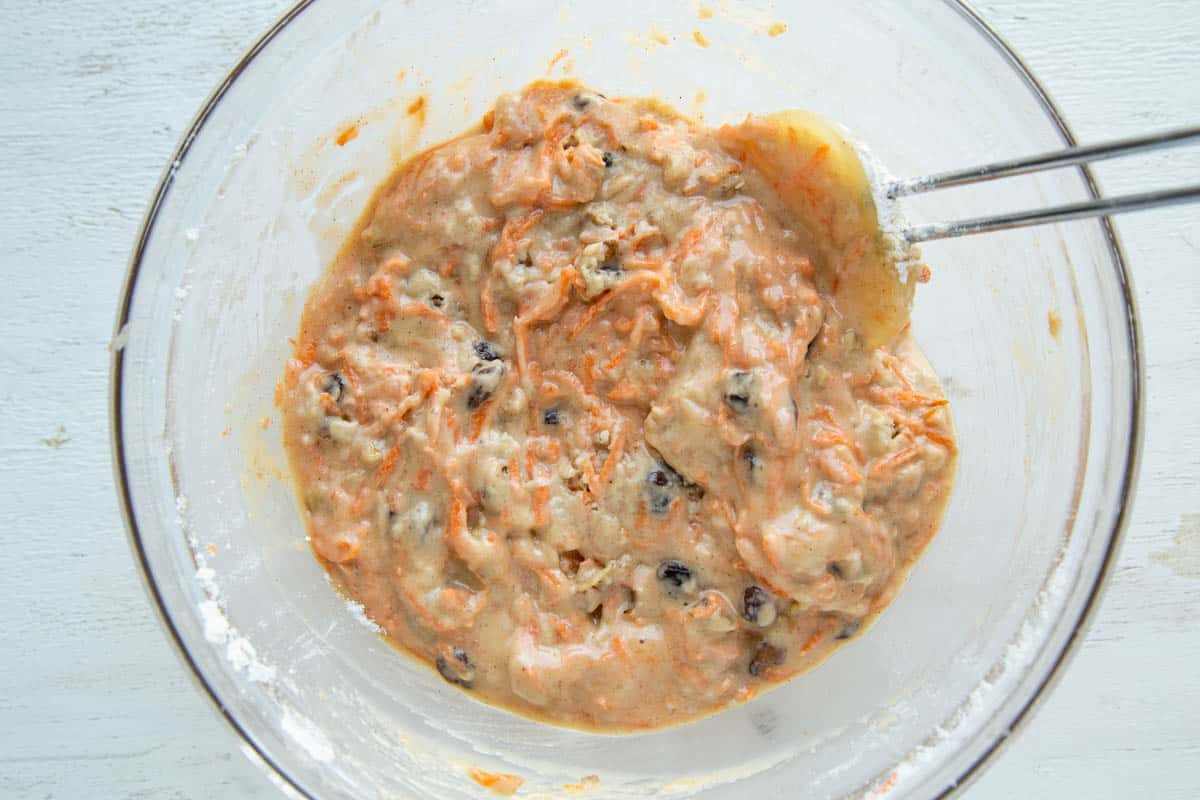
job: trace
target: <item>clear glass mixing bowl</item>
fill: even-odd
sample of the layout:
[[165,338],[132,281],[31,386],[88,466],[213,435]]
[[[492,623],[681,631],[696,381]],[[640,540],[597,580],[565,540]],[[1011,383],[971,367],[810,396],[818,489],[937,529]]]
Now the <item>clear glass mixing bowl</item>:
[[[537,0],[410,2],[325,0],[301,3],[265,36],[206,104],[163,179],[136,250],[114,340],[113,417],[116,468],[134,549],[166,628],[201,685],[264,765],[298,793],[312,798],[477,797],[488,793],[466,774],[472,768],[520,775],[520,796],[554,796],[591,774],[590,797],[934,797],[952,792],[971,778],[1029,713],[1078,640],[1114,556],[1135,473],[1140,414],[1138,346],[1128,280],[1110,228],[1096,220],[929,244],[933,282],[919,289],[913,324],[951,399],[961,440],[960,477],[942,529],[893,605],[872,630],[811,674],[707,720],[659,732],[610,737],[554,728],[482,705],[389,648],[329,586],[309,551],[286,473],[272,398],[305,297],[377,184],[397,160],[474,122],[497,94],[542,76],[574,75],[606,94],[659,96],[714,123],[786,107],[808,107],[849,125],[897,175],[913,175],[1061,146],[1071,138],[1060,116],[1020,62],[969,10],[953,2],[860,0],[818,4],[715,0],[707,5],[567,1],[550,8]],[[912,218],[930,221],[1085,198],[1095,190],[1086,171],[1068,170],[909,201]]]

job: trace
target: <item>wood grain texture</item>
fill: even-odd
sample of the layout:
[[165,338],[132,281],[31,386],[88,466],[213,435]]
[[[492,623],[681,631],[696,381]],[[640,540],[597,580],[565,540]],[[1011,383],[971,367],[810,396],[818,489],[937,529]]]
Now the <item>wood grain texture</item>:
[[[108,339],[129,250],[162,167],[204,97],[252,41],[290,4],[281,0],[215,0],[209,3],[79,0],[19,5],[2,0],[6,30],[0,54],[0,227],[4,312],[0,317],[0,528],[22,556],[3,576],[5,648],[0,653],[0,796],[19,798],[274,798],[280,794],[238,751],[239,742],[196,690],[158,628],[132,564],[112,489],[106,408]],[[1200,330],[1200,214],[1195,206],[1125,217],[1118,223],[1137,285],[1147,357],[1146,440],[1141,481],[1129,536],[1099,617],[1061,684],[1004,755],[967,794],[971,798],[1193,798],[1200,795],[1200,577],[1192,566],[1200,556]],[[1041,77],[1084,141],[1200,120],[1200,5],[1190,0],[991,0],[979,8]],[[1110,193],[1200,178],[1200,149],[1104,165],[1100,177]]]

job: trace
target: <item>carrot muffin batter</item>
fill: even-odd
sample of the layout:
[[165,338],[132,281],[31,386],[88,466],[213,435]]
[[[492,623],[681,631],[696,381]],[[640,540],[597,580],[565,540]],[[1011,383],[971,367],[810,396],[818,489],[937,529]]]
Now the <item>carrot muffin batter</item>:
[[280,393],[286,440],[314,550],[334,580],[393,640],[481,699],[555,723],[609,730],[653,728],[710,713],[815,666],[885,608],[935,530],[952,485],[956,444],[939,383],[907,334],[912,285],[928,273],[879,231],[869,186],[853,148],[818,118],[792,111],[717,129],[705,129],[652,100],[613,100],[575,85],[540,83],[499,99],[480,128],[411,159],[385,182],[308,305]]

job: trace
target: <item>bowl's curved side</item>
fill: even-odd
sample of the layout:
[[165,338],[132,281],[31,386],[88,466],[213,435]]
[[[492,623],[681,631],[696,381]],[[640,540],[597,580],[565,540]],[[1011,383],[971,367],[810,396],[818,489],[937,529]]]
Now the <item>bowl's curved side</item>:
[[263,50],[294,20],[317,0],[300,0],[268,29],[229,71],[204,102],[185,132],[160,178],[140,228],[120,297],[110,349],[109,415],[111,452],[115,486],[132,553],[141,573],[143,586],[175,652],[187,667],[187,671],[197,686],[211,702],[213,709],[249,747],[259,763],[272,779],[282,780],[292,790],[308,800],[318,800],[291,778],[256,741],[227,708],[205,677],[198,664],[187,648],[178,628],[169,613],[153,576],[134,508],[127,473],[128,462],[123,437],[122,398],[127,327],[130,323],[133,298],[144,256],[160,211],[174,185],[175,175],[209,117],[236,80]]
[[[1143,443],[1143,424],[1144,360],[1134,290],[1125,255],[1110,217],[1099,218],[1112,259],[1126,311],[1124,322],[1133,378],[1130,387],[1131,416],[1129,424],[1131,434],[1126,447],[1125,466],[1120,489],[1120,503],[1097,579],[1078,616],[1065,643],[1045,675],[1040,678],[1027,700],[1001,734],[973,761],[956,782],[946,788],[938,798],[956,797],[982,775],[983,771],[1012,740],[1014,735],[1027,725],[1042,702],[1062,678],[1070,661],[1077,652],[1096,613],[1108,584],[1127,529],[1138,477]],[[1066,146],[1078,144],[1062,112],[1030,68],[1000,34],[965,0],[944,0],[975,27],[1000,54],[1012,65],[1058,129]],[[1094,199],[1101,196],[1093,171],[1086,164],[1077,167]]]

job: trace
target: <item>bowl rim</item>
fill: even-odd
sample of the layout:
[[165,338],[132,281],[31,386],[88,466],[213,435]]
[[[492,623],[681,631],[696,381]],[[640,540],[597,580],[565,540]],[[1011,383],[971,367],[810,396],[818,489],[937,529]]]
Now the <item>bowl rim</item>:
[[[123,431],[124,347],[117,344],[130,319],[133,297],[156,221],[175,182],[176,171],[221,100],[250,64],[282,31],[318,0],[299,0],[248,48],[205,100],[165,166],[141,225],[122,288],[110,348],[109,415],[111,456],[116,491],[129,542],[144,588],[170,642],[212,708],[234,731],[271,778],[307,800],[318,800],[265,751],[222,701],[189,650],[166,605],[153,574],[135,512],[129,482]],[[936,800],[955,797],[976,780],[1032,718],[1052,689],[1059,683],[1095,617],[1127,531],[1139,472],[1143,440],[1144,357],[1133,284],[1127,266],[1126,257],[1110,216],[1099,218],[1124,305],[1125,334],[1133,380],[1130,386],[1130,435],[1126,446],[1117,513],[1111,527],[1099,571],[1068,636],[1022,707],[986,748],[947,786],[936,795]],[[1075,146],[1076,138],[1056,102],[1015,50],[966,0],[939,0],[978,32],[1017,74],[1054,126],[1066,146]],[[1102,197],[1092,170],[1085,164],[1076,167],[1093,199]]]

